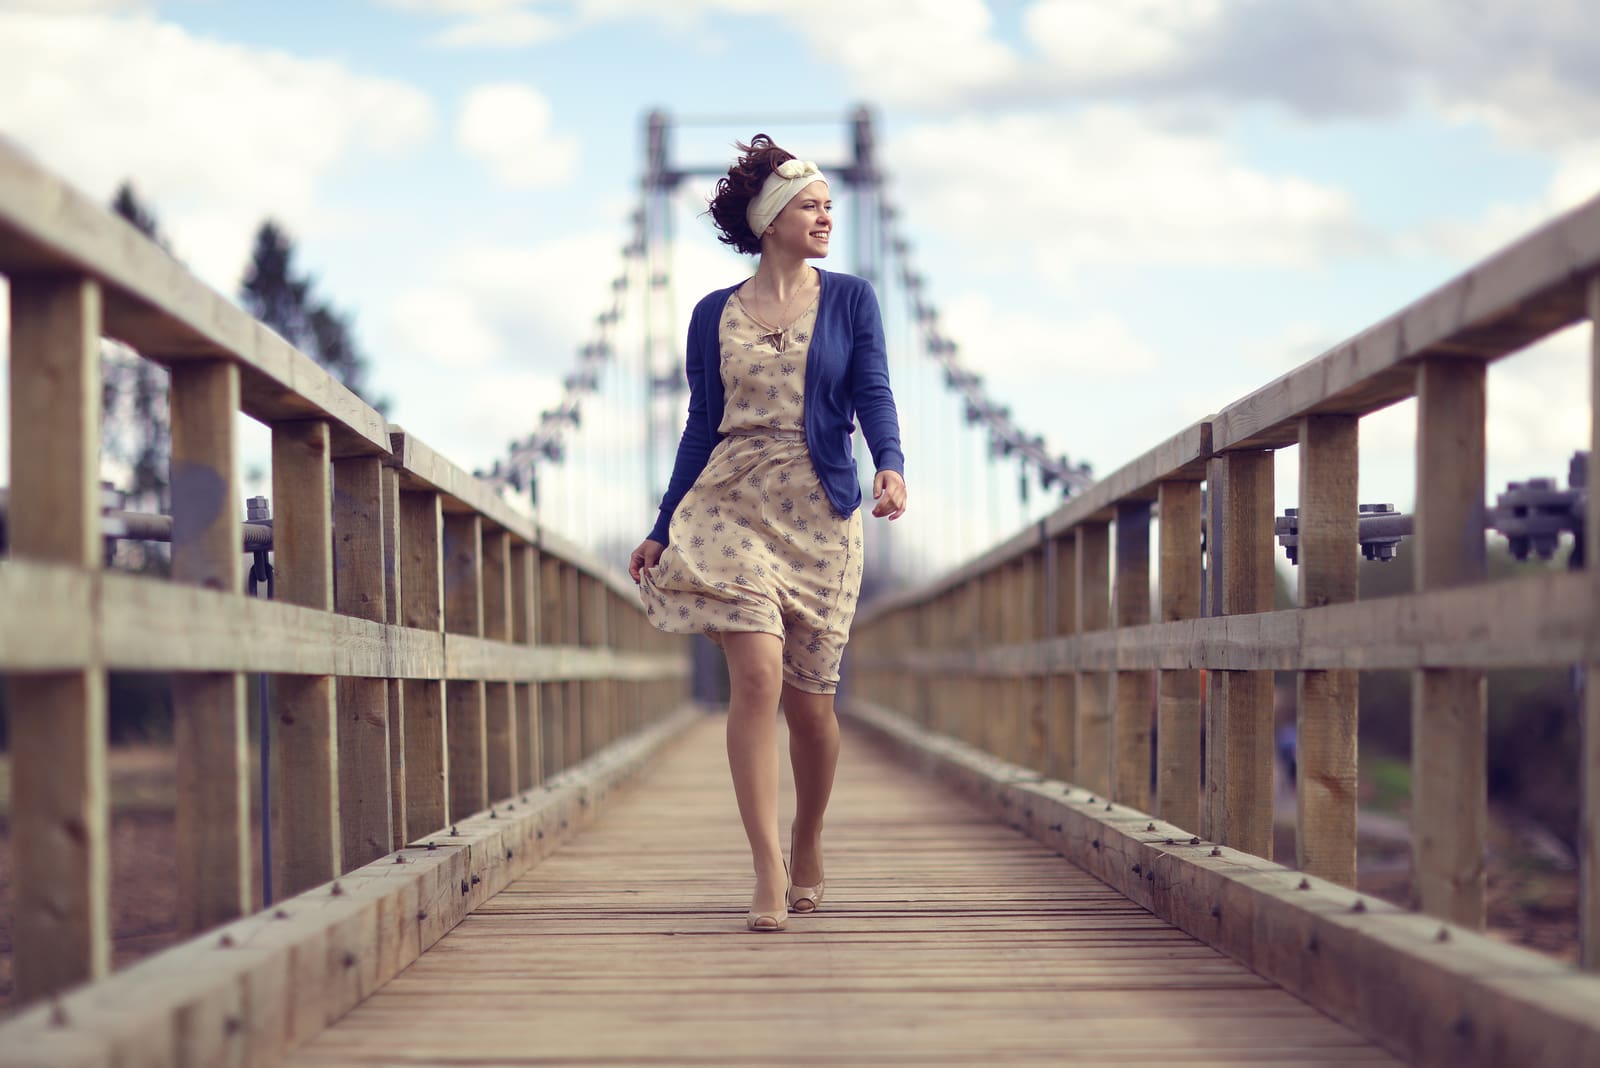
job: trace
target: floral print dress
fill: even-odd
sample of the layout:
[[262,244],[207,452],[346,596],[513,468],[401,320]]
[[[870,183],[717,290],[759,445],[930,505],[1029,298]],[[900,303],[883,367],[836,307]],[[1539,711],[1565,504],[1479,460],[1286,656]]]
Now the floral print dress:
[[680,633],[765,632],[783,639],[783,680],[801,691],[828,694],[837,689],[842,656],[855,610],[863,569],[863,536],[860,509],[845,517],[834,509],[815,474],[804,436],[803,409],[806,354],[817,311],[816,301],[779,336],[757,324],[735,292],[727,301],[719,328],[720,369],[726,396],[721,439],[671,517],[668,545],[656,567],[643,571],[639,590],[648,617],[658,629]]

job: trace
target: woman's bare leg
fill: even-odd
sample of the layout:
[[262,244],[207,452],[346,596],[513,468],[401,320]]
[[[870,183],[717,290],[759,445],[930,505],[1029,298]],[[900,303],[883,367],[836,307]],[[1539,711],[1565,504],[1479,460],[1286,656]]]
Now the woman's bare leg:
[[789,746],[796,793],[791,878],[796,886],[814,887],[823,881],[821,838],[825,813],[833,786],[839,751],[839,730],[832,694],[807,693],[785,683],[783,687],[783,705],[789,733]]
[[751,911],[783,915],[786,910],[786,881],[778,825],[779,768],[776,741],[776,713],[782,686],[781,639],[768,633],[724,633],[721,640],[729,664],[730,700],[727,730],[727,751],[740,815],[750,844],[757,883]]

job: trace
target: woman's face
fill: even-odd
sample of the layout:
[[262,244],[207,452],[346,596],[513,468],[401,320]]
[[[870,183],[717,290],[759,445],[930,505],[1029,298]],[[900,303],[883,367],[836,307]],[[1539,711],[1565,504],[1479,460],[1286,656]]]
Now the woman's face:
[[832,222],[831,216],[832,206],[827,182],[819,180],[809,184],[787,204],[773,221],[773,232],[769,239],[777,247],[792,251],[804,258],[824,258],[828,253]]

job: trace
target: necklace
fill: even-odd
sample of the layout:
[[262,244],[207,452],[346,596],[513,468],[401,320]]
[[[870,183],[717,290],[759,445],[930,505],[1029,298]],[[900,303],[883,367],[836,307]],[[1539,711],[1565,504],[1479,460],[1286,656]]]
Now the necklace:
[[795,300],[807,287],[803,285],[796,288],[781,310],[779,318],[785,320],[786,326],[775,327],[755,314],[741,299],[746,311],[759,327],[764,327],[766,332],[757,335],[757,341],[769,341],[777,353],[786,351],[788,340],[788,328],[794,324],[789,314]]

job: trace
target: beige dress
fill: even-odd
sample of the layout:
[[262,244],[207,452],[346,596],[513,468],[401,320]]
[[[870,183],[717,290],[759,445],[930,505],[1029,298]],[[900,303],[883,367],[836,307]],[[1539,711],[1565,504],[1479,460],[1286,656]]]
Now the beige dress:
[[804,437],[803,398],[806,356],[818,306],[815,301],[788,329],[785,350],[752,318],[735,292],[727,301],[719,328],[720,369],[726,397],[721,440],[670,518],[669,544],[656,567],[641,573],[641,598],[650,621],[661,630],[686,633],[765,632],[783,639],[783,680],[803,692],[834,693],[864,568],[861,510],[844,517],[835,511],[815,474]]

